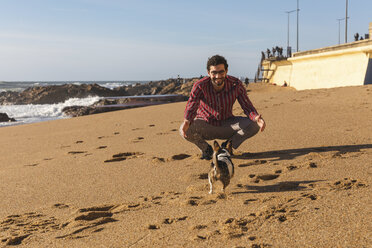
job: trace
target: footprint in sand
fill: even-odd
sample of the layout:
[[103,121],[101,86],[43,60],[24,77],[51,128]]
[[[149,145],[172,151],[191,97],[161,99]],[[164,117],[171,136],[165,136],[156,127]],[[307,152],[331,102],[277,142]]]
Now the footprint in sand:
[[105,206],[101,207],[84,208],[79,210],[76,216],[72,218],[69,222],[63,224],[63,227],[67,230],[68,234],[63,235],[55,237],[59,239],[68,238],[74,239],[81,238],[81,236],[77,235],[83,232],[90,231],[94,233],[104,230],[103,229],[102,225],[109,223],[119,221],[113,218],[112,219],[113,214],[110,210],[115,206]]
[[68,154],[72,154],[73,155],[78,154],[87,153],[87,151],[69,151]]
[[40,164],[35,163],[33,164],[23,165],[26,166],[30,167],[34,167]]
[[103,149],[107,148],[107,146],[100,146],[96,149]]
[[144,137],[140,137],[142,136],[138,137],[131,141],[133,143],[137,143],[142,141],[143,139],[144,141]]
[[125,160],[131,158],[136,158],[141,155],[143,155],[143,153],[139,152],[127,152],[123,153],[114,154],[111,159],[109,159],[104,161],[105,163],[112,162],[116,162]]
[[296,169],[299,167],[292,165],[285,167],[289,170],[287,171],[291,171]]
[[362,155],[364,153],[359,151],[350,152],[344,151],[341,151],[337,152],[331,157],[335,158],[339,158],[343,159],[353,157],[358,157]]
[[203,179],[201,180],[208,179],[208,173],[202,173],[198,175],[198,179]]
[[250,166],[263,164],[267,163],[267,160],[255,160],[255,161],[242,164],[238,165],[238,167],[246,167]]
[[69,205],[61,203],[57,203],[52,206],[55,208],[62,209],[69,208]]
[[165,161],[165,159],[160,157],[153,157],[152,159],[152,163],[157,163],[155,164],[160,163],[164,163]]
[[84,142],[84,141],[79,140],[79,141],[74,142],[77,144],[80,144]]
[[155,125],[154,124],[150,124],[149,127],[155,127]]
[[30,236],[30,234],[28,234],[19,236],[14,237],[10,237],[12,238],[2,240],[4,243],[6,240],[6,245],[11,245],[9,246],[17,245],[21,244],[24,239]]
[[191,228],[194,230],[200,230],[204,229],[208,227],[207,225],[199,225],[201,224],[197,225]]
[[316,163],[312,162],[309,163],[309,168],[317,168],[318,167]]
[[331,190],[348,190],[354,188],[363,188],[368,186],[366,184],[355,179],[345,178],[342,180],[338,180],[330,184],[329,183]]
[[174,155],[170,158],[173,160],[183,160],[189,157],[191,157],[191,155],[181,153],[181,154]]
[[257,175],[257,179],[266,181],[271,180],[273,180],[279,177],[279,175],[277,174],[259,174],[261,175]]
[[163,220],[163,224],[172,224],[177,222],[186,220],[188,217],[189,216],[182,216],[184,217],[172,218],[167,218]]
[[49,217],[40,213],[31,212],[23,214],[15,215],[11,215],[0,221],[0,241],[4,242],[6,246],[7,245],[20,245],[23,241],[25,239],[34,235],[34,234],[47,232],[48,231],[55,231],[60,229],[60,223],[53,217]]
[[167,135],[169,133],[163,132],[158,132],[160,133],[156,133],[156,135]]
[[160,228],[158,225],[153,224],[149,224],[148,227],[148,229],[152,230],[156,230]]
[[196,196],[190,196],[192,197],[188,197],[190,198],[186,200],[186,205],[194,206],[198,206],[200,204],[200,200],[204,197]]
[[302,193],[302,195],[301,193],[302,197],[311,199],[312,200],[316,200],[317,198],[318,197],[314,194]]
[[247,205],[252,202],[258,201],[258,199],[254,198],[255,199],[251,198],[253,199],[248,199],[244,201],[244,204]]

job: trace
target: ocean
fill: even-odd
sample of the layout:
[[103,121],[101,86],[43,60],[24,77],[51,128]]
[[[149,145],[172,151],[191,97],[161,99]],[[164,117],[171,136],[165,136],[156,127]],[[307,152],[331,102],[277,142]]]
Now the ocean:
[[[8,116],[17,120],[16,122],[0,122],[0,127],[18,125],[66,118],[70,118],[63,115],[62,110],[64,107],[77,105],[82,106],[87,106],[92,104],[101,99],[98,97],[89,97],[87,98],[71,98],[62,103],[54,104],[39,104],[17,105],[0,105],[0,113],[6,113]],[[111,89],[118,87],[140,83],[142,84],[150,82],[148,81],[78,81],[66,81],[44,82],[0,82],[0,92],[9,91],[15,91],[20,92],[30,87],[37,86],[59,85],[68,84],[96,84]]]

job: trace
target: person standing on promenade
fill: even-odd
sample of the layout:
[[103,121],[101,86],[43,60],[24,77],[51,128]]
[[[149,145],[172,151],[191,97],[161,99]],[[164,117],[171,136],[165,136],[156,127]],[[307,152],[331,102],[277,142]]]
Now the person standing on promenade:
[[[232,140],[232,148],[237,149],[243,141],[257,134],[259,130],[264,131],[266,124],[263,118],[257,111],[249,99],[245,88],[240,80],[227,74],[228,70],[228,65],[226,59],[218,54],[208,59],[207,66],[208,76],[201,79],[194,84],[184,112],[184,120],[180,127],[180,133],[183,138],[194,144],[201,150],[202,154],[201,159],[211,160],[213,149],[205,140],[222,139],[226,139],[221,146],[226,147],[228,141]],[[247,117],[239,116],[234,116],[232,112],[233,104],[237,99],[240,104],[242,109]]]

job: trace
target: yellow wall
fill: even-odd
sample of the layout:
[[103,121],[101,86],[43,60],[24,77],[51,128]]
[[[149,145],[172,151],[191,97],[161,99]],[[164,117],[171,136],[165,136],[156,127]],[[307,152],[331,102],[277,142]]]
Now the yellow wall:
[[372,76],[366,74],[368,65],[372,60],[372,40],[365,41],[352,43],[331,47],[313,50],[297,53],[292,57],[287,60],[281,60],[275,61],[265,60],[262,66],[266,69],[264,72],[264,78],[268,78],[270,83],[281,85],[286,81],[288,85],[300,90],[306,89],[327,88],[345,86],[361,85],[372,82],[364,82]]

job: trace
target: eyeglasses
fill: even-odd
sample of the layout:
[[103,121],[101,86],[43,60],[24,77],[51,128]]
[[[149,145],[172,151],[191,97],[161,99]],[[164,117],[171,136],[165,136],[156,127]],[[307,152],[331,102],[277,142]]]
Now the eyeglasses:
[[225,70],[222,70],[218,71],[210,71],[210,73],[214,76],[216,76],[218,74],[222,75],[226,73],[226,71]]

